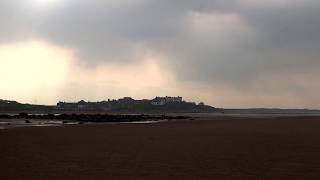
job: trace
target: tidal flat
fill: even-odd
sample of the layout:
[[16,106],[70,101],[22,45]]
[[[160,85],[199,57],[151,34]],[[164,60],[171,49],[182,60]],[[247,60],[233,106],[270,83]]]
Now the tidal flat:
[[320,117],[316,116],[264,117],[255,117],[205,116],[201,115],[193,120],[184,120],[146,124],[95,124],[67,125],[48,127],[23,127],[0,130],[0,179],[247,179],[271,179],[275,180],[316,179],[320,176]]

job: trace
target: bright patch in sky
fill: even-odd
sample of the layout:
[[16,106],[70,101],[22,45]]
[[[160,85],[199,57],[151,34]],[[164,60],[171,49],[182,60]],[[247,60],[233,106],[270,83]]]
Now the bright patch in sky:
[[26,101],[30,102],[30,98],[38,99],[44,101],[48,100],[45,98],[54,98],[54,92],[64,81],[65,76],[71,56],[69,52],[61,48],[58,48],[41,41],[29,41],[31,42],[17,43],[4,45],[0,45],[0,65],[1,63],[0,72],[0,93],[3,98]]
[[54,3],[60,1],[58,0],[34,0],[35,2],[45,4],[50,3]]
[[42,7],[42,8],[47,7],[51,7],[49,6],[55,5],[61,2],[62,1],[64,0],[30,0],[33,6]]

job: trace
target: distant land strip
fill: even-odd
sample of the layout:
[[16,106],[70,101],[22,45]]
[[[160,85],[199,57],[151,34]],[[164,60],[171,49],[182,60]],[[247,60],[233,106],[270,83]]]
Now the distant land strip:
[[0,100],[0,112],[4,113],[8,112],[13,113],[27,112],[32,113],[46,114],[50,113],[54,114],[69,113],[67,114],[74,113],[117,113],[130,114],[153,113],[186,113],[193,112],[197,113],[202,112],[215,112],[217,109],[211,106],[206,105],[202,102],[197,104],[194,102],[188,102],[183,100],[182,97],[173,97],[168,96],[164,97],[157,97],[153,99],[149,100],[148,99],[136,100],[130,97],[125,97],[117,100],[113,99],[114,100],[109,99],[104,101],[96,102],[87,102],[83,100],[76,102],[58,102],[57,105],[51,106],[42,105],[22,104],[16,101]]

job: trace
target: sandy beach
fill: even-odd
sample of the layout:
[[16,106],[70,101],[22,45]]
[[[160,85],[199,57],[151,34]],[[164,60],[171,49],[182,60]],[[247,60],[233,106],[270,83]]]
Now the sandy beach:
[[168,122],[149,124],[100,124],[48,127],[25,127],[0,130],[0,179],[244,179],[248,180],[253,179],[291,180],[298,179],[317,179],[320,175],[320,117],[239,118],[220,117],[215,120],[201,120]]

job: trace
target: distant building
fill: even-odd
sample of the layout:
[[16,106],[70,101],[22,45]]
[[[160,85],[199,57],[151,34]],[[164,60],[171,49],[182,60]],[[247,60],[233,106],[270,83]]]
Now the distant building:
[[80,111],[80,109],[84,109],[87,108],[87,102],[86,102],[83,100],[82,100],[77,103],[77,107]]
[[164,98],[157,97],[151,101],[151,104],[155,106],[159,106],[167,104],[166,103],[166,102]]
[[88,103],[83,100],[80,101],[76,103],[72,103],[62,102],[57,103],[57,107],[58,109],[67,110],[77,110],[86,109],[88,107]]
[[171,97],[167,96],[165,97],[158,97],[154,98],[151,102],[152,105],[159,106],[164,105],[168,103],[178,102],[182,102],[183,101],[182,97],[178,96],[179,97]]
[[130,97],[129,97],[125,97],[123,98],[118,100],[119,103],[132,103],[136,101],[132,98]]

